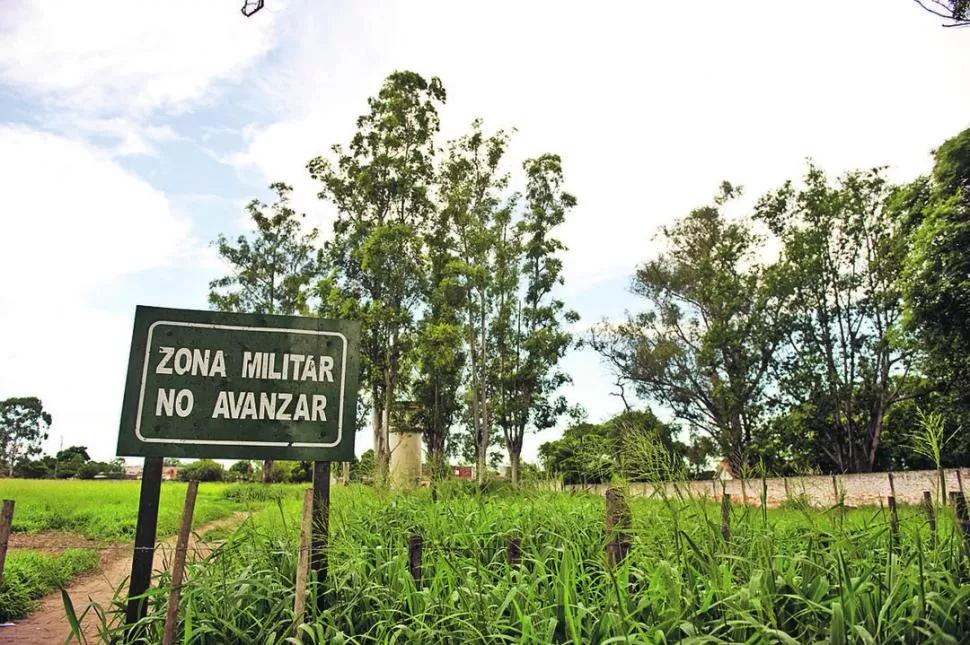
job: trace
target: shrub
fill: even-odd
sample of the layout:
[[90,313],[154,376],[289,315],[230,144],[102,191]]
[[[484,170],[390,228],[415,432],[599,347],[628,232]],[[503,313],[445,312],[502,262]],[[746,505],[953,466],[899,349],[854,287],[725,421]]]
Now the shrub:
[[101,470],[99,463],[89,461],[78,468],[77,473],[77,477],[80,479],[93,479]]
[[179,468],[177,476],[179,480],[184,481],[195,480],[203,482],[223,481],[225,473],[225,471],[222,465],[210,459],[202,459],[197,461],[193,462]]

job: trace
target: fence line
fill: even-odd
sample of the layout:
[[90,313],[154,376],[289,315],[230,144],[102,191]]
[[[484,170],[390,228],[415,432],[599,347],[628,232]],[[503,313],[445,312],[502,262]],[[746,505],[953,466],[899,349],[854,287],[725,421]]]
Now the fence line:
[[[504,551],[510,559],[521,558],[527,550],[528,542],[517,529],[501,531],[463,534],[463,537],[484,538],[496,543],[491,545],[475,544],[460,545],[431,541],[419,532],[402,533],[400,537],[393,540],[394,545],[380,544],[372,548],[390,550],[394,548],[408,549],[410,544],[420,537],[420,551],[454,554],[485,553],[497,554]],[[612,501],[606,508],[604,519],[604,553],[613,559],[609,551],[615,549],[621,561],[630,551],[630,539],[639,533],[632,523],[632,514],[626,499],[611,496]],[[62,553],[69,550],[89,550],[131,553],[138,551],[154,551],[164,559],[175,554],[178,549],[177,545],[160,542],[153,547],[144,547],[115,543],[80,545],[76,543],[54,544],[49,543],[39,546],[10,544],[7,552],[24,551],[35,551],[51,553]],[[197,555],[228,554],[252,547],[252,542],[245,539],[229,540],[225,539],[207,540],[194,533],[196,539],[186,550]],[[260,552],[275,555],[299,555],[303,553],[325,553],[339,550],[332,543],[323,548],[306,545],[259,547]],[[970,532],[970,524],[965,497],[953,490],[948,499],[959,529]],[[730,542],[732,518],[730,492],[720,498],[720,532],[725,542]],[[935,535],[937,527],[936,507],[929,501],[930,493],[926,490],[920,507],[925,515],[924,524],[929,526],[931,534]],[[885,524],[896,536],[902,523],[895,512],[896,502],[890,495],[885,498],[889,512]],[[615,486],[612,490],[623,495]]]
[[[719,501],[724,493],[730,494],[732,502],[761,506],[762,494],[768,507],[776,507],[788,501],[800,500],[817,507],[876,505],[888,497],[894,497],[897,503],[915,505],[923,503],[923,492],[929,490],[934,500],[942,506],[947,502],[941,498],[939,474],[936,470],[911,471],[830,475],[704,480],[656,483],[631,483],[629,487],[631,495],[640,496],[676,495],[684,493]],[[970,476],[970,468],[944,469],[946,489],[963,491],[962,485],[963,479]],[[560,488],[567,491],[586,491],[604,495],[612,484],[568,484]]]

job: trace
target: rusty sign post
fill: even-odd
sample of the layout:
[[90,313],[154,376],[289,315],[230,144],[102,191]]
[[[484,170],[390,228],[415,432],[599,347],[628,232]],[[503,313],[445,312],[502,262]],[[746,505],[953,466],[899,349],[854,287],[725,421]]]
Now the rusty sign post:
[[355,321],[143,307],[136,309],[118,444],[117,455],[145,457],[129,595],[127,621],[131,624],[147,614],[146,603],[136,600],[149,588],[155,542],[162,459],[166,457],[308,460],[315,462],[314,501],[315,510],[314,565],[322,582],[326,574],[327,517],[321,517],[329,508],[329,482],[316,481],[319,475],[329,477],[329,462],[353,459],[359,368],[359,323]]

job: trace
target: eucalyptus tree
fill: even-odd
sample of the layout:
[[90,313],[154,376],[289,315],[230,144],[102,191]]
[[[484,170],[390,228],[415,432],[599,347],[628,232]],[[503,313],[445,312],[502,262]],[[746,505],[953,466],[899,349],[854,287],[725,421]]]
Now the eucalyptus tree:
[[511,211],[515,200],[505,194],[509,178],[499,170],[510,138],[502,130],[488,137],[482,132],[481,121],[475,120],[469,134],[449,143],[447,157],[442,165],[440,177],[440,195],[443,211],[453,224],[456,244],[454,274],[462,294],[460,319],[466,356],[465,413],[476,460],[479,485],[484,482],[489,462],[489,448],[495,439],[494,408],[495,377],[493,359],[497,349],[494,335],[495,319],[515,297],[517,269],[514,259],[507,258],[511,249],[515,249],[516,239],[511,224]]
[[376,476],[382,482],[387,470],[389,425],[406,370],[402,362],[413,345],[416,313],[425,292],[426,264],[423,249],[425,233],[434,215],[435,137],[439,129],[438,106],[446,101],[446,93],[438,78],[426,79],[411,71],[394,72],[385,80],[377,96],[368,99],[369,111],[357,119],[357,131],[347,146],[334,145],[335,162],[318,156],[307,164],[311,177],[322,182],[319,197],[332,203],[338,209],[332,239],[326,247],[333,270],[330,285],[344,299],[352,299],[362,326],[362,359],[368,365],[364,378],[371,404]]
[[[288,203],[291,187],[278,181],[270,186],[277,199],[271,207],[254,198],[246,207],[253,226],[250,237],[240,235],[234,243],[221,233],[215,242],[219,255],[230,266],[231,274],[210,282],[209,303],[215,309],[223,311],[289,315],[308,311],[312,285],[321,268],[321,254],[316,242],[318,234],[317,228],[304,233],[300,218]],[[263,481],[271,481],[273,460],[263,460]]]
[[497,255],[497,270],[494,276],[500,294],[516,294],[516,299],[500,297],[494,328],[497,349],[493,362],[498,378],[497,420],[503,434],[511,468],[511,481],[518,484],[521,453],[526,429],[542,430],[553,427],[561,415],[567,412],[566,399],[557,392],[570,378],[558,367],[573,339],[566,326],[579,320],[577,313],[566,310],[564,302],[556,296],[555,289],[563,283],[562,253],[567,249],[555,236],[557,229],[563,225],[567,214],[576,204],[576,197],[563,190],[562,162],[558,155],[545,154],[524,162],[526,185],[524,211],[515,228],[516,243],[510,254],[501,246]]
[[436,481],[444,477],[447,471],[446,454],[449,448],[451,430],[456,421],[461,408],[460,394],[463,381],[466,353],[463,340],[462,314],[465,298],[455,246],[456,239],[453,212],[446,208],[437,210],[426,238],[428,278],[425,284],[424,313],[417,327],[417,337],[414,349],[416,375],[413,390],[417,411],[415,418],[427,447],[432,479]]

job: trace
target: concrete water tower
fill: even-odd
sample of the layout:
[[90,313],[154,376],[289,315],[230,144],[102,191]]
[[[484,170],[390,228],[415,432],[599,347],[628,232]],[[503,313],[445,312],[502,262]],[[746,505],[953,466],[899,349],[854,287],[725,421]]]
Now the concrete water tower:
[[421,475],[421,467],[423,448],[422,435],[414,420],[418,405],[410,402],[398,402],[397,408],[392,415],[388,436],[390,454],[389,473],[389,481],[391,488],[397,490],[414,488],[418,486]]

